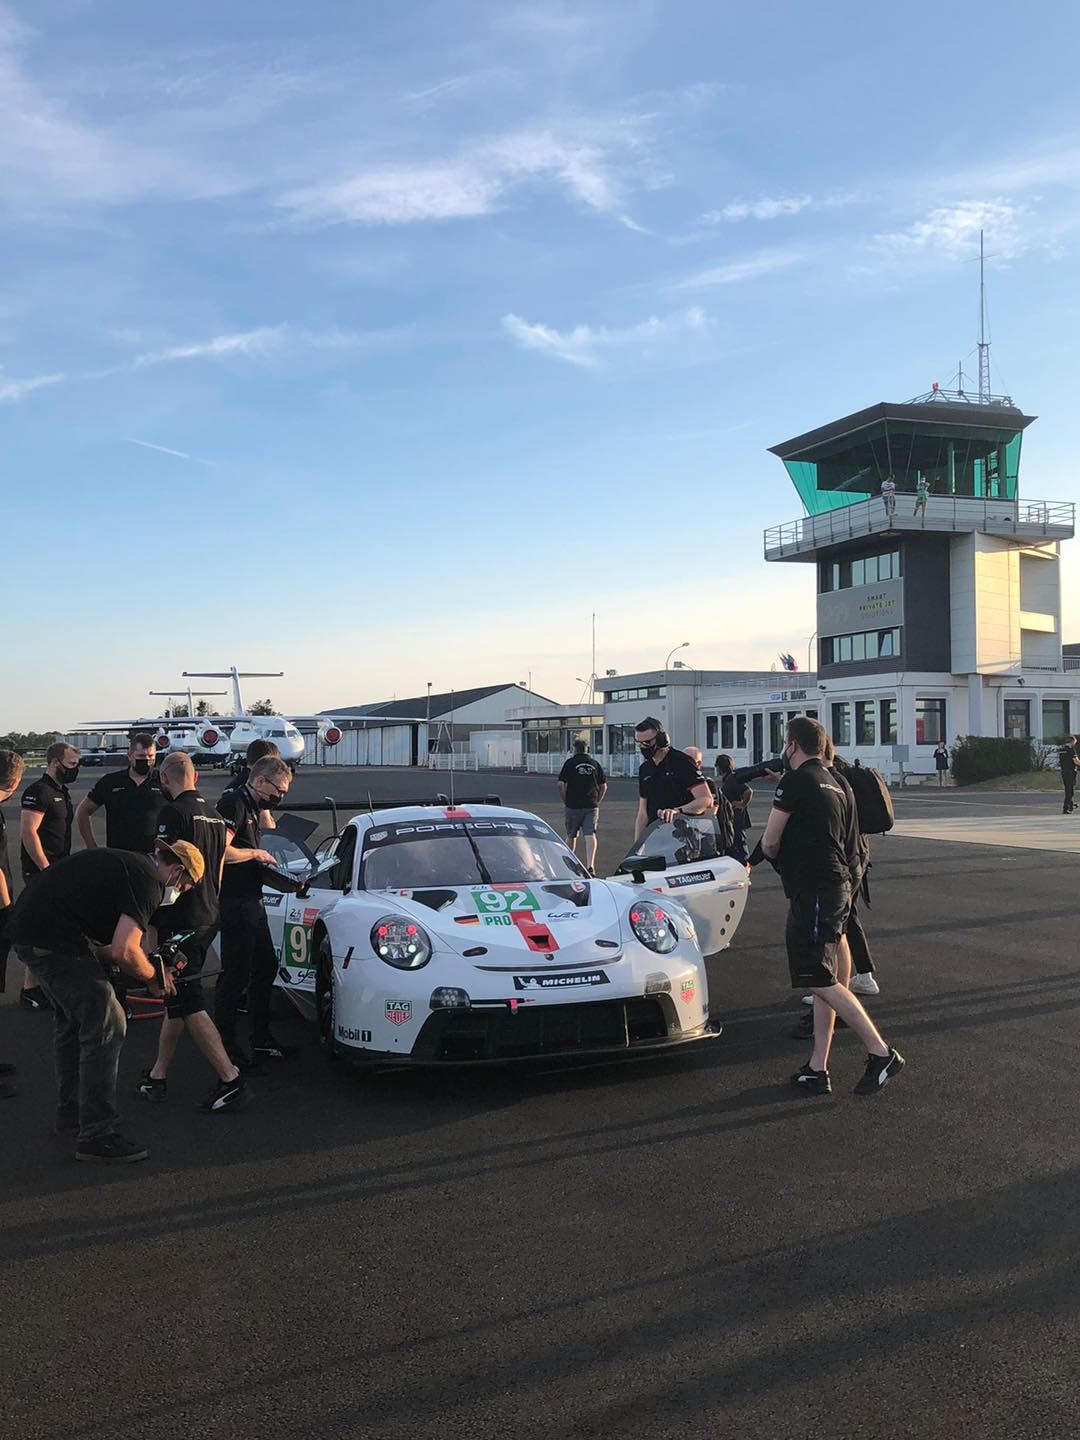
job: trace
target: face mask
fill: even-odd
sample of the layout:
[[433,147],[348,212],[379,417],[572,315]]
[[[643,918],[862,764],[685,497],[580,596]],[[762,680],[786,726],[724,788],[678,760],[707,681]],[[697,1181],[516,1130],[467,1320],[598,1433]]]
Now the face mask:
[[61,783],[65,784],[69,784],[75,781],[79,774],[80,767],[78,763],[73,766],[60,766],[58,772],[58,777]]
[[131,767],[135,774],[141,776],[145,776],[149,774],[151,769],[151,762],[145,757],[133,759]]
[[276,794],[260,801],[262,807],[268,810],[272,810],[278,807],[282,802],[283,797]]
[[657,751],[657,743],[655,739],[640,743],[638,748],[643,757],[647,759],[652,757]]
[[175,904],[181,895],[180,885],[174,884],[165,887],[164,895],[161,903],[164,906],[170,906]]

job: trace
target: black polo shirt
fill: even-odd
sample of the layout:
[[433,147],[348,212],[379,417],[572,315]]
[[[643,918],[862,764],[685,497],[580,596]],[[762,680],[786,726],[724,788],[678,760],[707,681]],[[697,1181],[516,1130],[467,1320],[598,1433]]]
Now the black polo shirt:
[[166,800],[156,773],[152,772],[140,782],[136,782],[126,768],[122,771],[105,774],[91,788],[87,798],[106,812],[106,843],[108,847],[147,853],[152,851],[157,833],[158,815]]
[[130,917],[144,932],[162,901],[164,889],[153,861],[147,856],[103,847],[79,852],[52,865],[21,893],[11,916],[10,935],[14,944],[64,950],[85,951],[88,942],[109,944],[122,915]]
[[859,837],[856,806],[851,788],[843,778],[826,769],[818,759],[805,761],[798,769],[786,771],[775,791],[774,806],[790,815],[781,836],[778,866],[786,895],[827,892],[851,884],[857,860]]
[[703,783],[705,778],[699,767],[681,750],[670,747],[663,759],[658,763],[651,759],[645,760],[639,768],[639,795],[646,800],[647,813],[650,823],[655,820],[660,809],[678,808],[687,804],[693,799],[692,788]]
[[[21,794],[20,809],[41,813],[43,817],[38,830],[38,837],[50,866],[71,853],[73,807],[67,787],[58,783],[46,771],[39,779],[31,783]],[[21,865],[24,881],[38,875],[39,868],[24,846],[21,846]]]
[[[217,810],[234,833],[232,842],[239,848],[261,849],[261,830],[259,820],[260,804],[246,786],[224,791],[217,804]],[[221,901],[261,898],[263,885],[263,866],[256,861],[237,864],[225,864],[221,889]]]
[[565,806],[571,809],[594,809],[600,805],[600,792],[606,781],[605,773],[599,762],[585,752],[571,757],[564,764],[557,779],[566,785]]
[[3,810],[0,808],[0,868],[8,882],[9,895],[12,889],[12,875],[7,843],[6,822]]
[[219,918],[219,891],[218,880],[223,856],[229,842],[229,830],[224,820],[209,807],[205,799],[194,789],[166,801],[158,816],[157,836],[167,841],[184,840],[194,845],[204,857],[204,877],[197,886],[181,895],[174,905],[165,908],[158,918],[159,931],[170,935],[193,929],[216,925]]

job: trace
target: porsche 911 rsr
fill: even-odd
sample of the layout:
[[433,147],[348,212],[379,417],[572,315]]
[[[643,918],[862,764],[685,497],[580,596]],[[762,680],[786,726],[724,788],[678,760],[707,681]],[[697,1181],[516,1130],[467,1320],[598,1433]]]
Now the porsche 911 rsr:
[[488,804],[408,805],[356,816],[314,856],[314,872],[295,895],[268,889],[263,899],[280,957],[279,982],[302,1011],[316,1022],[332,1054],[359,1064],[467,1064],[678,1045],[713,1034],[703,954],[726,948],[741,918],[749,883],[745,866],[717,856],[712,822],[650,828],[610,881],[593,879],[550,825],[529,812]]

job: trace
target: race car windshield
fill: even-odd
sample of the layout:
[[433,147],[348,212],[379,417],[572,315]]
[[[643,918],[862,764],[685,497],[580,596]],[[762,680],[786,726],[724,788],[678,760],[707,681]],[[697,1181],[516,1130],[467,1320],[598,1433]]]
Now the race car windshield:
[[617,868],[624,873],[628,870],[632,859],[662,860],[665,868],[718,858],[719,829],[714,815],[694,816],[679,815],[674,822],[653,821]]
[[361,869],[361,885],[365,890],[416,889],[483,884],[507,884],[588,878],[588,872],[549,828],[541,823],[469,821],[467,834],[460,823],[397,826],[368,834]]

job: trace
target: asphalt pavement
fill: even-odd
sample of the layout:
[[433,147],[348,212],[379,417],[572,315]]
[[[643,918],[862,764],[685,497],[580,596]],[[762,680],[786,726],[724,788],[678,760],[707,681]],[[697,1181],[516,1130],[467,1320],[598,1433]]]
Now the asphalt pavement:
[[[784,1034],[800,1009],[787,984],[780,885],[760,869],[734,947],[709,963],[713,1011],[725,1020],[722,1038],[665,1057],[467,1073],[357,1075],[334,1067],[286,1005],[278,1025],[301,1054],[261,1081],[247,1110],[206,1117],[193,1110],[211,1077],[188,1045],[181,1048],[166,1106],[146,1107],[132,1090],[153,1049],[156,1025],[133,1025],[120,1066],[127,1131],[151,1145],[150,1162],[107,1172],[72,1163],[72,1141],[52,1135],[50,1020],[15,1007],[12,981],[0,1007],[0,1057],[18,1061],[20,1097],[0,1104],[0,1437],[115,1440],[493,1436],[788,1437],[1037,1437],[1072,1433],[1079,1397],[1077,1077],[1078,1069],[1077,856],[1063,852],[891,835],[875,841],[870,931],[883,992],[870,1008],[910,1063],[902,1077],[870,1100],[850,1093],[863,1065],[852,1035],[838,1037],[831,1098],[794,1095],[785,1082],[807,1051]],[[293,796],[358,801],[445,791],[445,775],[301,770]],[[1056,796],[906,793],[896,799],[900,820],[978,813],[989,827],[1029,810],[1035,823],[1060,808]],[[467,776],[456,794],[496,793],[556,821],[550,778]],[[633,786],[617,781],[603,815],[601,869],[617,861],[633,824]]]

